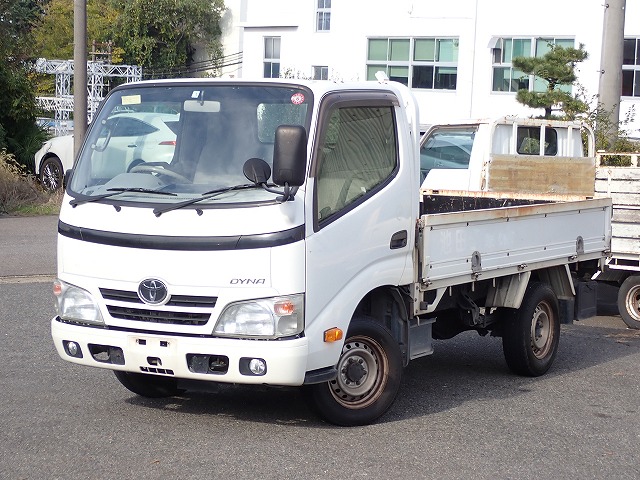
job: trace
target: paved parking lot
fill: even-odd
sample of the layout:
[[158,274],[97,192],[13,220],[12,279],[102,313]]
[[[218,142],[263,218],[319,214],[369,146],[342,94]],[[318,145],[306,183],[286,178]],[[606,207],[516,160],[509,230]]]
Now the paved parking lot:
[[[640,477],[637,453],[640,442],[640,331],[627,330],[618,316],[598,317],[572,325],[563,325],[558,356],[549,374],[539,378],[516,377],[507,370],[499,339],[468,332],[448,341],[435,341],[435,354],[415,361],[405,371],[399,396],[391,410],[374,425],[344,429],[322,423],[306,406],[299,389],[216,385],[168,399],[142,399],[125,390],[108,371],[77,366],[60,360],[53,347],[48,324],[53,314],[53,299],[47,279],[54,271],[55,218],[16,219],[0,217],[0,276],[0,366],[2,425],[0,429],[0,479],[130,478],[143,479],[181,478],[279,479],[406,479],[522,479],[541,478],[626,480]],[[19,244],[34,244],[30,235],[37,235],[40,253],[25,254]],[[41,253],[49,259],[36,260]]]

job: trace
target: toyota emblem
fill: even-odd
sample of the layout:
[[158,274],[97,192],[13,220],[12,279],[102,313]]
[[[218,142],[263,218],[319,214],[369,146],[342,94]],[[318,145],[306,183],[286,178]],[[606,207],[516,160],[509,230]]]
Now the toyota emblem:
[[139,284],[138,291],[138,296],[145,304],[156,305],[163,303],[168,297],[168,290],[166,284],[160,280],[156,279],[146,279]]

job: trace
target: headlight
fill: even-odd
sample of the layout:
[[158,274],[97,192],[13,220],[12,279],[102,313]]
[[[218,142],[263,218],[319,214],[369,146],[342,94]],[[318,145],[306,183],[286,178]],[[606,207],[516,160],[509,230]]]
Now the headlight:
[[218,335],[275,338],[296,335],[302,332],[304,325],[304,298],[302,294],[251,300],[229,304],[221,314],[213,333]]
[[70,284],[56,280],[53,287],[53,291],[57,301],[57,312],[59,317],[64,320],[78,322],[94,324],[104,324],[102,316],[98,307],[94,301],[90,293],[85,290]]

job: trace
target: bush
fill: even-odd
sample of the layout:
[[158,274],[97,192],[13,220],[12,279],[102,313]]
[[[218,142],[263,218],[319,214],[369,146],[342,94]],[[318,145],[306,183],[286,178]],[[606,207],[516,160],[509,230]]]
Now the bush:
[[61,193],[49,195],[44,190],[33,175],[27,172],[26,168],[15,160],[14,155],[7,153],[6,150],[0,150],[0,214],[52,214],[58,212],[61,197]]
[[632,154],[626,153],[608,153],[600,155],[600,165],[603,166],[629,167],[633,166],[637,166],[638,156],[639,155],[635,155],[635,165],[632,161],[633,157]]

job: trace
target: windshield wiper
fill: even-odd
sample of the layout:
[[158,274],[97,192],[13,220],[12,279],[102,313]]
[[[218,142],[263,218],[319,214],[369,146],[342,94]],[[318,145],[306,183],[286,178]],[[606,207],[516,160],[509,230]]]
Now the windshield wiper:
[[172,192],[135,187],[129,187],[127,188],[121,187],[120,187],[106,189],[110,193],[103,194],[93,197],[89,197],[82,199],[72,199],[69,203],[72,207],[76,207],[76,206],[81,204],[94,202],[103,199],[107,198],[126,192],[147,193],[171,196],[177,196],[177,194]]
[[221,188],[212,190],[202,193],[200,197],[195,198],[181,202],[175,203],[160,208],[156,208],[152,211],[157,218],[164,213],[191,205],[204,200],[210,199],[228,192],[236,190],[240,190],[253,188],[257,188],[260,186],[253,183],[249,184],[242,184],[234,186]]

